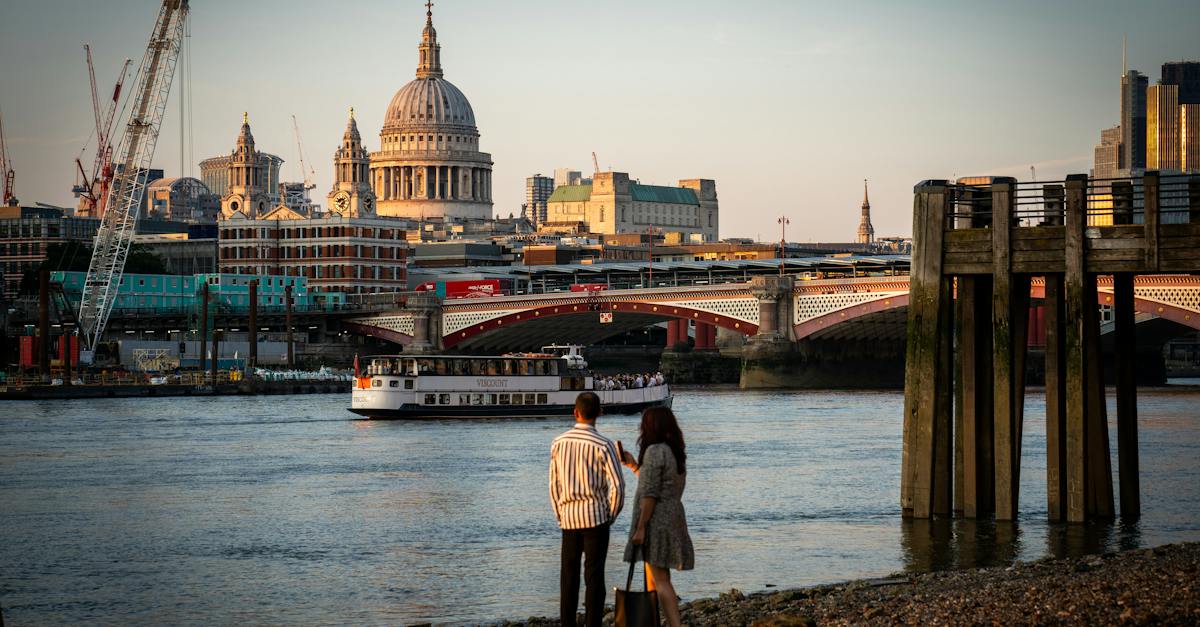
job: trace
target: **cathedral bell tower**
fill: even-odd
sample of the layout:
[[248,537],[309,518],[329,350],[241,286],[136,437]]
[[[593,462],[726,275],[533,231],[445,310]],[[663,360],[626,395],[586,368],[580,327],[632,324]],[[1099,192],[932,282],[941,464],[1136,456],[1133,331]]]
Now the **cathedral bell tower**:
[[333,186],[327,197],[329,202],[329,210],[332,214],[350,217],[369,216],[374,214],[375,198],[369,180],[369,154],[363,147],[354,116],[354,111],[351,107],[350,115],[342,143],[334,155],[334,164],[335,178]]
[[863,244],[869,244],[875,242],[875,232],[870,217],[870,206],[867,187],[867,180],[864,178],[864,200],[861,209],[861,218],[857,233],[857,242]]
[[221,215],[224,220],[239,212],[252,219],[269,211],[267,194],[263,187],[264,183],[262,170],[248,120],[248,115],[243,113],[243,122],[236,146],[231,156],[228,168],[228,190],[221,200]]

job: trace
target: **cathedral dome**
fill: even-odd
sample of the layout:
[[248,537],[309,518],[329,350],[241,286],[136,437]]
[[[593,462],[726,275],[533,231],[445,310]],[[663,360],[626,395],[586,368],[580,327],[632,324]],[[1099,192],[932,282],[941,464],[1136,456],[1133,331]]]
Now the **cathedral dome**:
[[444,130],[452,132],[478,134],[473,110],[465,95],[455,86],[443,78],[430,76],[417,78],[403,86],[393,97],[386,111],[383,127],[384,132],[416,130]]

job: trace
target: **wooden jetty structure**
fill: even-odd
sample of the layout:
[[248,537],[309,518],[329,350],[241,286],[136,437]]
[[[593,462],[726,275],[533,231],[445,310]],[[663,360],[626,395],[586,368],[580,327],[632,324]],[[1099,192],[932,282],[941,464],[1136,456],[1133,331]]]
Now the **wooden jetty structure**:
[[1093,180],[1085,175],[1070,175],[1065,181],[1026,183],[1003,177],[923,181],[915,187],[912,267],[907,330],[901,500],[904,517],[919,518],[956,514],[970,518],[994,515],[996,520],[1016,520],[1023,425],[1024,381],[1031,282],[1044,283],[1047,481],[1048,514],[1051,521],[1079,522],[1115,516],[1104,383],[1101,365],[1098,278],[1112,276],[1115,348],[1117,446],[1121,516],[1134,518],[1140,513],[1136,386],[1134,359],[1135,275],[1200,273],[1200,176],[1146,174],[1129,179]]

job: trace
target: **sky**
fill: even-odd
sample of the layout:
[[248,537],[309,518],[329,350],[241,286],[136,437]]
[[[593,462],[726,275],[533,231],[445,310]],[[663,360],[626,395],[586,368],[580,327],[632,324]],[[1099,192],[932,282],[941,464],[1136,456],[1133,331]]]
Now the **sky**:
[[[600,3],[569,0],[437,0],[433,8],[445,74],[472,102],[484,150],[494,157],[493,194],[497,216],[520,212],[526,176],[565,166],[590,173],[593,150],[602,168],[623,171],[644,183],[671,185],[684,178],[715,178],[721,210],[721,237],[779,238],[778,216],[789,217],[788,241],[851,241],[859,221],[863,179],[869,179],[873,221],[877,236],[909,236],[913,185],[922,180],[972,175],[1007,175],[1028,181],[1032,164],[1042,181],[1088,171],[1100,129],[1117,124],[1122,35],[1129,35],[1129,65],[1156,80],[1163,61],[1200,58],[1200,2],[1076,0],[982,2],[615,0]],[[187,90],[174,85],[153,163],[171,175],[199,176],[199,160],[231,152],[245,110],[259,148],[284,158],[283,178],[302,179],[292,119],[295,114],[321,205],[332,183],[332,159],[352,105],[368,150],[378,149],[383,116],[392,95],[414,76],[425,7],[420,0],[344,0],[336,2],[193,0],[189,26]],[[160,4],[152,0],[4,0],[0,5],[0,108],[20,201],[73,206],[74,158],[93,159],[94,147],[84,148],[94,125],[82,44],[92,43],[100,92],[110,89],[124,58],[140,60]],[[190,103],[190,115],[180,116],[180,100]],[[181,120],[186,131],[181,169]]]

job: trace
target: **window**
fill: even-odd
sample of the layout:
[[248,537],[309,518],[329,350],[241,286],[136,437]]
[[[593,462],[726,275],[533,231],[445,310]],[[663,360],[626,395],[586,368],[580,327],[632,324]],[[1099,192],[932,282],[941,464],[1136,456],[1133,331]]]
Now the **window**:
[[382,387],[382,380],[378,379],[374,379],[372,382],[372,386],[375,387]]
[[519,393],[516,393],[511,395],[513,405],[523,405],[523,395]]
[[501,360],[502,370],[502,374],[505,376],[513,376],[515,369],[515,360],[511,359]]
[[510,405],[510,394],[499,394],[499,405]]
[[406,379],[404,382],[404,388],[407,390],[412,390],[414,386],[414,382],[410,379]]
[[487,400],[488,404],[492,405],[496,405],[498,402],[498,395],[493,393],[487,395]]
[[548,395],[545,393],[539,393],[535,396],[537,396],[537,404],[548,404]]
[[467,405],[471,404],[471,399],[470,394],[459,394],[459,405]]
[[436,395],[434,394],[428,393],[424,395],[424,404],[431,405],[436,404]]
[[439,395],[438,401],[440,405],[450,405],[451,395],[448,393],[443,393]]
[[399,383],[400,382],[396,380],[393,380],[389,381],[389,387],[394,388],[398,387]]
[[481,405],[485,404],[486,395],[479,393],[474,393],[471,398],[471,404],[476,405]]
[[525,405],[532,405],[536,403],[536,394],[532,393],[527,393],[523,396],[525,396]]
[[469,371],[471,375],[477,376],[486,374],[486,364],[483,360],[473,359],[469,361]]

